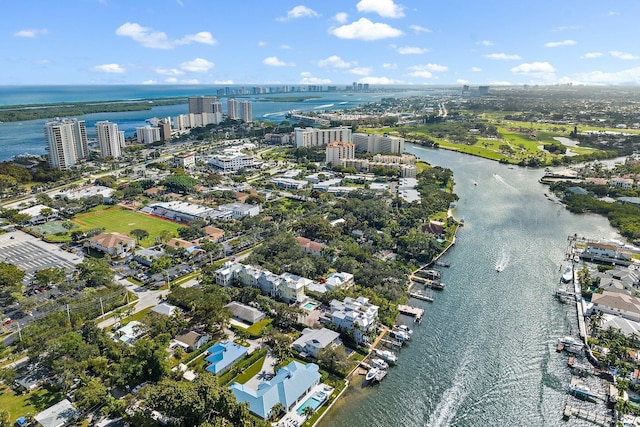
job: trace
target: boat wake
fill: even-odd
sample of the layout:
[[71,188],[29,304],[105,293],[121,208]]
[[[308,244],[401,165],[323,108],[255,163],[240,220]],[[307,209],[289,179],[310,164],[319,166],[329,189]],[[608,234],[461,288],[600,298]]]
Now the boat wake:
[[326,105],[322,105],[314,107],[314,109],[324,109],[334,106],[334,104],[324,104]]
[[504,178],[499,175],[494,173],[493,176],[498,182],[504,185],[513,190],[516,190],[517,192],[517,189],[505,181]]
[[497,261],[495,265],[495,267],[496,271],[500,272],[504,270],[507,266],[509,264],[510,258],[509,254],[505,252],[503,252],[500,257]]
[[452,421],[461,405],[471,389],[471,383],[474,382],[473,368],[469,366],[470,362],[470,355],[467,354],[455,374],[451,387],[445,390],[433,413],[431,414],[427,423],[428,427],[450,426]]

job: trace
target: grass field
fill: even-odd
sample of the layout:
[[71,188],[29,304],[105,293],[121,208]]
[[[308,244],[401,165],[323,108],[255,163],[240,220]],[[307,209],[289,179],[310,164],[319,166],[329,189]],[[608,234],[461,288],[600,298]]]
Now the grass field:
[[138,229],[146,230],[150,236],[138,242],[141,246],[146,247],[152,246],[155,242],[155,238],[160,235],[163,230],[167,230],[173,234],[173,236],[177,236],[177,230],[182,226],[171,221],[151,216],[127,209],[119,207],[106,207],[102,206],[95,209],[90,212],[76,216],[72,221],[80,226],[81,230],[97,228],[104,228],[106,232],[119,232],[129,234],[131,230]]
[[13,390],[6,385],[0,383],[0,409],[8,410],[11,422],[18,418],[29,414],[34,416],[45,409],[62,400],[64,396],[60,393],[53,393],[44,388],[20,395],[16,394]]

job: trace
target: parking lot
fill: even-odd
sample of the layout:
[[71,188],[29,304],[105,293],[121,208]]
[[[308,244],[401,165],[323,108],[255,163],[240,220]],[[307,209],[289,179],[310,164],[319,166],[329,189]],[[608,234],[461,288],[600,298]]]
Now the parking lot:
[[45,268],[58,267],[62,267],[69,271],[77,264],[83,260],[76,254],[66,252],[55,245],[44,242],[28,234],[21,231],[13,231],[0,236],[0,262],[3,262],[15,265],[26,273],[24,283],[27,284],[31,281],[36,271]]

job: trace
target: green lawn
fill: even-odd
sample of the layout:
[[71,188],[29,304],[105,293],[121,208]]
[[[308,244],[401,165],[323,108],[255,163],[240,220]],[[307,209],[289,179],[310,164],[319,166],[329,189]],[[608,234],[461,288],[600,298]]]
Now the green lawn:
[[256,375],[261,371],[266,355],[257,360],[257,361],[247,368],[239,375],[233,381],[241,384],[245,383]]
[[146,230],[150,236],[138,242],[142,247],[148,247],[155,244],[155,239],[163,230],[167,230],[177,237],[177,231],[181,226],[177,223],[116,206],[110,207],[101,206],[87,213],[78,215],[72,221],[79,225],[81,230],[100,228],[104,228],[106,232],[119,232],[129,234],[131,230],[138,229]]
[[0,409],[8,410],[11,422],[16,420],[20,417],[29,414],[34,416],[45,409],[65,398],[61,393],[54,393],[44,388],[28,393],[17,395],[11,388],[4,384],[0,384]]
[[266,318],[256,323],[255,323],[248,328],[247,327],[247,332],[253,337],[258,337],[262,331],[263,330],[272,322],[272,318]]

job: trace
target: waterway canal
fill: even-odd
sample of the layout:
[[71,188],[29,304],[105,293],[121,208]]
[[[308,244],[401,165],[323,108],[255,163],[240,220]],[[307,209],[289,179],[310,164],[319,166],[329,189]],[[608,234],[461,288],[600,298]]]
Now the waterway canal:
[[[570,377],[565,356],[555,352],[557,338],[576,328],[575,312],[557,302],[551,295],[560,278],[560,270],[569,234],[602,239],[619,238],[606,219],[595,215],[577,216],[545,198],[546,188],[537,182],[544,171],[505,166],[491,161],[442,150],[433,150],[407,144],[407,151],[432,164],[453,169],[456,182],[455,192],[460,196],[454,216],[465,221],[456,245],[444,259],[451,262],[451,268],[443,270],[444,291],[437,293],[435,303],[412,300],[410,304],[426,308],[423,323],[416,326],[412,342],[400,352],[399,362],[381,384],[363,390],[356,379],[347,395],[321,423],[322,427],[423,426],[495,426],[514,425],[545,426],[590,425],[575,418],[567,422],[562,420],[562,411],[567,400],[566,389]],[[495,272],[498,265],[505,267],[501,273]]]

